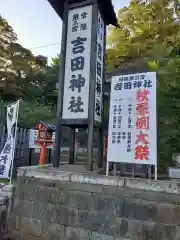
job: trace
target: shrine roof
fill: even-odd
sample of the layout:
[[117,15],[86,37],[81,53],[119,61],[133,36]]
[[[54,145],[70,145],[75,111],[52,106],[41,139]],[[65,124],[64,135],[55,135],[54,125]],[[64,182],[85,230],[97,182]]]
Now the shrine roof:
[[[112,0],[98,0],[99,4],[105,18],[104,20],[105,20],[106,25],[113,24],[111,25],[117,26],[117,20],[116,16],[112,2]],[[61,19],[63,20],[63,18],[64,4],[65,0],[48,0],[48,1],[56,12]],[[69,0],[69,2],[74,3],[80,2],[83,0]]]
[[48,130],[50,130],[55,131],[56,127],[56,125],[54,124],[49,124],[45,123],[41,120],[40,119],[39,124],[41,124]]

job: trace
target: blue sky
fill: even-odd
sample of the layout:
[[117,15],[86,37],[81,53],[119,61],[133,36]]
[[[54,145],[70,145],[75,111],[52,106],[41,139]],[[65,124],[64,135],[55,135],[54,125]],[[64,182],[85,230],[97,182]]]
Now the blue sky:
[[[13,28],[17,34],[19,42],[25,47],[31,49],[34,54],[36,55],[40,54],[44,55],[48,57],[50,61],[53,56],[60,52],[60,44],[55,45],[51,46],[34,49],[32,49],[37,47],[51,44],[58,43],[61,41],[62,22],[58,16],[54,11],[50,5],[47,0],[0,0],[0,13],[8,22]],[[129,0],[112,0],[116,11],[116,13],[118,9],[128,5]]]

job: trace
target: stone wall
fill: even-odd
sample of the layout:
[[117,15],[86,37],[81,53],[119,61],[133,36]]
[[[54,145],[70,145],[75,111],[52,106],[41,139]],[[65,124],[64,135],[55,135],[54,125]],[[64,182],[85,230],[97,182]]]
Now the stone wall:
[[108,177],[96,175],[54,171],[43,169],[24,168],[19,173],[12,212],[10,217],[9,230],[9,237],[15,240],[25,239],[26,240],[55,240],[59,239],[64,240],[147,240],[180,240],[180,184],[175,182],[160,182],[143,180],[127,179],[115,177]]
[[7,226],[9,217],[10,209],[11,211],[12,198],[13,194],[14,186],[9,184],[2,184],[1,182],[0,187],[0,240],[2,239],[6,239],[7,237]]

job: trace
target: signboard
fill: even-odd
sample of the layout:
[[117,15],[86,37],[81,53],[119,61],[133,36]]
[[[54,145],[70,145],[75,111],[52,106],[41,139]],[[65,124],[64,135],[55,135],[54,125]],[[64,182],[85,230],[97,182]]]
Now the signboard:
[[88,119],[89,88],[90,66],[91,38],[92,18],[92,5],[91,5],[69,10],[68,17],[67,45],[66,53],[65,76],[64,83],[64,87],[63,108],[62,119]]
[[[0,178],[6,179],[11,177],[12,173],[13,163],[15,147],[16,135],[17,125],[18,117],[19,105],[19,101],[18,101],[15,103],[7,106],[7,139],[3,149],[2,150],[0,154]],[[11,169],[11,174],[10,171],[10,167]]]
[[98,10],[98,20],[97,39],[97,47],[96,66],[96,80],[95,99],[95,109],[94,118],[97,122],[101,123],[102,119],[101,121],[102,115],[101,117],[102,105],[102,87],[104,74],[103,69],[104,71],[104,43],[105,25],[103,19],[100,12]]
[[152,72],[145,73],[140,73],[121,76],[116,76],[112,77],[111,89],[110,110],[108,142],[107,162],[112,162],[135,163],[142,164],[157,165],[157,140],[156,117],[156,73]]
[[[30,129],[29,142],[29,148],[34,148],[32,149],[39,148],[41,147],[34,142],[37,140],[37,134],[38,130],[32,129]],[[55,143],[55,132],[53,132],[52,139],[53,143]],[[55,146],[47,146],[47,148],[52,148]]]

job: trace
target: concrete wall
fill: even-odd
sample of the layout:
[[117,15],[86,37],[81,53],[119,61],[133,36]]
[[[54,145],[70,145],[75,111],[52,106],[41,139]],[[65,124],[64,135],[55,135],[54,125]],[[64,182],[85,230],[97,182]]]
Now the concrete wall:
[[25,239],[26,240],[60,240],[134,240],[180,240],[180,184],[175,182],[159,182],[143,180],[137,180],[103,176],[75,173],[54,171],[43,169],[24,168],[24,171],[20,170],[18,178],[13,207],[10,219],[9,230],[9,236],[15,240]]

